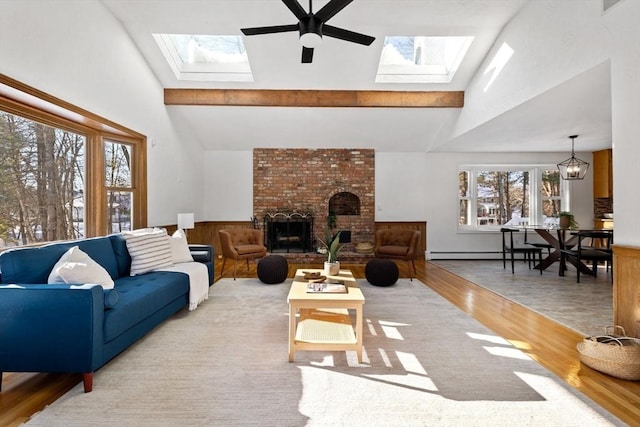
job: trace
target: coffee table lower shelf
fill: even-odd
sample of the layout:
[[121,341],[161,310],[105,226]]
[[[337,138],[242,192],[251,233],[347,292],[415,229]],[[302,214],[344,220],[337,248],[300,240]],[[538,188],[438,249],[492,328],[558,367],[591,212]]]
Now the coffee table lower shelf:
[[295,343],[298,347],[304,343],[314,344],[316,349],[318,344],[324,344],[329,346],[333,344],[342,346],[350,344],[354,345],[357,344],[356,336],[348,314],[335,314],[327,316],[316,316],[305,318],[299,321],[297,325],[295,339]]

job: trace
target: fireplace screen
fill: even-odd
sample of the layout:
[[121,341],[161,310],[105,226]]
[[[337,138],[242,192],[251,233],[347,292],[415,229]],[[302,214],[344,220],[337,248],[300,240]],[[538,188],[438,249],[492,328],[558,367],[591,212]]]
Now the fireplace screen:
[[268,252],[313,252],[313,218],[311,214],[295,213],[267,213],[264,218],[264,225],[265,241]]

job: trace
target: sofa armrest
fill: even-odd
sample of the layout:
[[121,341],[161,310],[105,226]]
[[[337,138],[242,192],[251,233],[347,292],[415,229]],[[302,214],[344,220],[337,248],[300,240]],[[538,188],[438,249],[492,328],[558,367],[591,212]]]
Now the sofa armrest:
[[214,278],[214,250],[213,246],[204,244],[189,244],[189,249],[194,261],[203,263],[207,266],[209,275],[209,285],[213,284]]
[[214,253],[212,245],[198,244],[189,244],[189,249],[194,260],[200,262],[209,262],[213,261],[213,255]]
[[96,286],[72,289],[71,285],[61,284],[49,285],[0,285],[0,372],[52,372],[91,373],[104,364],[103,350],[104,294],[102,287]]

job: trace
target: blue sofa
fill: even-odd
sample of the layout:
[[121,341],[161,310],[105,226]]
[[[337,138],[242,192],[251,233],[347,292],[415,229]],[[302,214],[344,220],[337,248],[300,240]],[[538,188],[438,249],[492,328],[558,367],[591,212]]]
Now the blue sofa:
[[[36,247],[11,249],[0,254],[0,391],[3,372],[57,372],[82,373],[85,393],[92,390],[94,372],[166,319],[189,304],[189,275],[177,272],[155,271],[135,276],[129,276],[131,261],[124,238],[120,233],[107,236],[52,244]],[[67,284],[47,284],[49,273],[58,260],[67,250],[76,245],[104,268],[114,280],[114,290],[106,290],[99,286],[78,287]],[[208,245],[188,245],[194,260],[208,265],[209,285],[213,284],[213,248]]]

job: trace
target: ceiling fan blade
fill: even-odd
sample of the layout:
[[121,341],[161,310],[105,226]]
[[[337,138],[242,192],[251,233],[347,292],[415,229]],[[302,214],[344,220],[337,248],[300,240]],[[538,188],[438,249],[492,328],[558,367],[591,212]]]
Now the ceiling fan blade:
[[375,40],[375,37],[370,36],[336,27],[324,24],[323,27],[323,35],[335,38],[368,46]]
[[325,22],[331,18],[354,0],[332,0],[319,10],[315,15],[315,16],[323,22]]
[[306,16],[309,15],[299,3],[297,0],[282,0],[282,1],[296,17],[300,20]]
[[302,58],[301,62],[304,63],[310,63],[312,62],[314,49],[312,48],[303,47],[302,54]]
[[273,26],[263,27],[245,28],[241,29],[242,33],[247,36],[256,35],[278,33],[294,31],[298,31],[298,24],[293,24],[289,25]]

